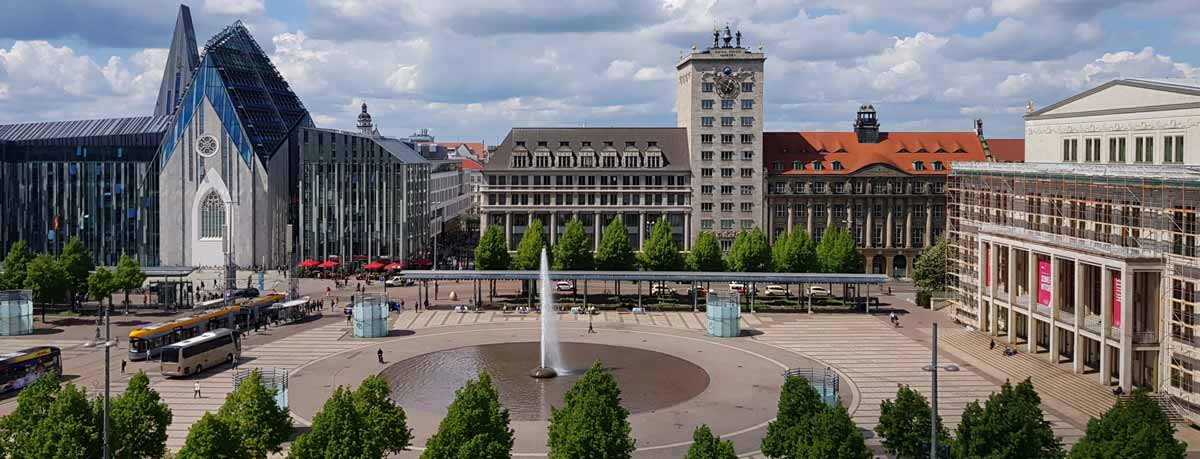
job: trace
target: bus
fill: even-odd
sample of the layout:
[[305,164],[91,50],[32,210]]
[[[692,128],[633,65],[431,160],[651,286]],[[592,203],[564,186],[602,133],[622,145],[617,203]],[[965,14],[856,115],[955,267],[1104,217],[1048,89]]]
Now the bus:
[[239,311],[235,319],[235,327],[241,330],[245,330],[253,327],[254,323],[259,321],[266,322],[269,317],[269,311],[272,306],[284,300],[287,297],[283,294],[273,293],[259,297],[245,300],[238,303]]
[[225,301],[222,297],[217,299],[209,300],[201,302],[195,303],[192,309],[195,310],[204,310],[217,309],[221,308],[225,306]]
[[270,315],[269,317],[281,322],[287,322],[291,323],[298,322],[304,319],[308,312],[307,308],[310,301],[309,297],[306,296],[299,299],[276,304],[270,308]]
[[234,326],[234,320],[240,310],[239,306],[234,305],[224,308],[209,310],[170,321],[153,324],[133,330],[129,334],[129,358],[134,361],[152,359],[158,356],[160,349],[164,346],[194,337],[202,333],[221,328],[229,328]]
[[226,328],[222,328],[206,332],[198,336],[162,347],[160,354],[160,373],[165,376],[184,376],[201,373],[204,369],[226,363],[232,363],[239,358],[241,349],[239,337],[235,331]]
[[60,348],[48,346],[38,346],[6,354],[0,355],[0,394],[4,394],[19,390],[31,384],[43,375],[54,373],[59,377],[62,373]]

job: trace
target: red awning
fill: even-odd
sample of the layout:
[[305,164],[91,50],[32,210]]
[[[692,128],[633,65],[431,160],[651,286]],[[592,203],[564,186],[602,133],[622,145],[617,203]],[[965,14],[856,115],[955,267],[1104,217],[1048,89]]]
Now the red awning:
[[314,260],[310,259],[302,261],[299,265],[299,267],[309,269],[316,267],[320,264],[320,263]]
[[418,259],[417,260],[413,260],[410,262],[414,265],[423,266],[433,265],[431,260],[423,259]]
[[381,269],[385,266],[384,264],[377,261],[366,264],[363,268],[366,270],[377,270]]
[[340,265],[337,261],[328,260],[326,261],[321,263],[316,267],[327,269],[334,268]]
[[398,270],[402,270],[404,269],[404,265],[402,263],[394,262],[385,266],[383,269],[390,271]]

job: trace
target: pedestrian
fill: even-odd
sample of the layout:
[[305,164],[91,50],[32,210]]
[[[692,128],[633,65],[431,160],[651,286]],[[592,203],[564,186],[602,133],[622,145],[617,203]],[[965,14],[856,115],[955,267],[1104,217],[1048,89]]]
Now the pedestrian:
[[126,360],[122,359],[121,362],[121,367],[120,371],[122,375],[123,374],[125,373],[127,363]]
[[588,332],[589,334],[593,333],[597,333],[596,332],[594,329],[592,322],[589,319],[589,325]]
[[897,316],[894,311],[889,314],[889,319],[895,327],[896,323],[897,325],[898,320]]
[[405,300],[403,299],[401,299],[399,305],[400,303],[400,308],[402,311],[405,305]]
[[202,397],[201,392],[201,385],[200,381],[196,381],[194,384],[194,389],[193,398],[200,398]]
[[377,354],[378,360],[380,364],[384,364],[383,353],[382,348],[378,349]]
[[990,342],[989,350],[994,350],[996,346],[994,339],[993,338]]
[[96,327],[95,332],[95,341],[100,341],[101,337],[100,327]]
[[351,322],[352,316],[348,311],[345,315],[346,315],[346,323],[348,324]]

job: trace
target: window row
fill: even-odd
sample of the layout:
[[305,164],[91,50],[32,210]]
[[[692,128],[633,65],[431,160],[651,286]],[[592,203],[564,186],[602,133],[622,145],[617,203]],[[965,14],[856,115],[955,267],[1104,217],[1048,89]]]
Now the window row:
[[[735,138],[734,134],[721,134],[720,136],[721,144],[733,144]],[[754,141],[754,134],[740,134],[740,144],[752,144]],[[715,137],[713,134],[701,134],[701,144],[713,144]]]
[[[715,117],[705,116],[700,118],[702,127],[714,127]],[[721,117],[721,127],[731,127],[735,125],[736,117]],[[740,125],[743,127],[750,127],[754,126],[754,118],[744,116],[740,118]]]
[[[754,168],[740,168],[740,177],[745,178],[754,178]],[[722,178],[730,178],[734,177],[735,168],[721,168],[720,173]],[[715,168],[701,168],[701,178],[710,178],[714,177]]]
[[[1133,163],[1148,164],[1178,164],[1184,162],[1184,135],[1168,135],[1161,138],[1161,151],[1155,148],[1157,136],[1132,136],[1132,148],[1130,148],[1128,137],[1108,137],[1107,163],[1128,163],[1131,155]],[[1104,142],[1098,136],[1089,138],[1063,138],[1061,154],[1062,162],[1080,162],[1079,150],[1080,139],[1084,145],[1082,162],[1095,163],[1101,162],[1105,152],[1102,148]]]
[[790,189],[793,194],[824,194],[828,188],[833,194],[844,194],[848,192],[855,194],[867,194],[868,188],[871,194],[923,194],[927,192],[938,194],[944,193],[944,182],[926,182],[918,181],[910,182],[904,181],[882,182],[878,181],[869,183],[865,181],[839,182],[826,182],[822,181],[806,182],[797,181],[791,182],[773,181],[770,190],[772,194],[787,194]]
[[[823,161],[817,160],[806,163],[802,161],[796,160],[797,161],[792,161],[790,170],[797,171],[802,171],[806,170],[806,164],[811,165],[812,171],[822,171],[826,169]],[[785,172],[785,163],[781,161],[773,161],[771,169],[776,172]],[[838,171],[844,170],[844,165],[839,161],[831,161],[830,166],[831,170]]]
[[621,205],[625,206],[640,205],[665,205],[674,206],[687,205],[687,195],[678,193],[531,193],[516,193],[512,194],[488,194],[487,199],[487,205],[540,206],[549,206],[553,205],[566,206],[574,205],[587,206],[596,206]]
[[[728,110],[734,109],[735,100],[731,99],[723,99],[721,102],[721,109]],[[746,110],[750,110],[754,108],[754,99],[741,99],[741,109]],[[701,108],[705,110],[709,110],[713,109],[715,105],[715,101],[711,99],[705,99],[701,101]]]
[[645,154],[626,152],[620,155],[613,152],[601,152],[598,159],[595,154],[583,152],[578,155],[568,152],[559,151],[552,155],[547,152],[535,152],[532,156],[527,152],[513,152],[511,163],[512,168],[597,168],[661,168],[667,163],[660,152],[650,151]]
[[[735,186],[733,185],[720,185],[720,195],[729,196],[734,194]],[[744,196],[753,195],[755,187],[752,185],[740,185],[740,194]],[[713,195],[717,187],[713,185],[701,185],[701,195]]]
[[[720,229],[725,230],[732,230],[736,229],[738,220],[730,219],[722,219],[720,225]],[[714,230],[714,220],[708,219],[703,219],[701,222],[701,230]],[[753,219],[743,219],[741,222],[741,229],[752,229],[755,225]],[[728,250],[728,247],[724,247],[723,250]]]
[[[702,82],[701,87],[701,91],[704,93],[713,93],[715,90],[715,84],[712,82]],[[754,82],[743,82],[741,85],[741,93],[752,93],[754,90]]]
[[[721,161],[733,161],[735,152],[733,151],[721,151]],[[754,158],[754,152],[747,150],[741,152],[741,161],[752,161]],[[701,159],[704,161],[712,161],[714,157],[714,152],[712,151],[706,150],[701,152]]]
[[487,184],[495,186],[622,186],[628,187],[651,186],[688,186],[687,176],[665,175],[623,175],[619,176],[599,175],[522,175],[487,175]]

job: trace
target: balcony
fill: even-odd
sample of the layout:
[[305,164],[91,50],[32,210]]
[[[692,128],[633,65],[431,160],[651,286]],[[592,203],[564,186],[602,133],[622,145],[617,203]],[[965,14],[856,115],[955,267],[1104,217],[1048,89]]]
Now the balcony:
[[1028,307],[1030,302],[1030,297],[1027,293],[1023,295],[1017,295],[1015,298],[1015,304],[1021,306]]
[[1051,307],[1042,305],[1041,304],[1037,304],[1035,309],[1037,313],[1047,317],[1051,317]]
[[1063,322],[1074,325],[1075,321],[1075,314],[1072,312],[1060,310],[1058,320]]
[[1151,331],[1135,331],[1132,335],[1133,342],[1137,344],[1150,345],[1157,344],[1159,341],[1157,332]]
[[1102,326],[1102,320],[1101,316],[1088,314],[1084,316],[1083,328],[1097,334],[1100,334],[1100,330]]

